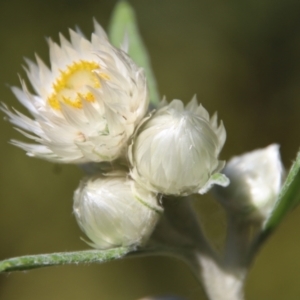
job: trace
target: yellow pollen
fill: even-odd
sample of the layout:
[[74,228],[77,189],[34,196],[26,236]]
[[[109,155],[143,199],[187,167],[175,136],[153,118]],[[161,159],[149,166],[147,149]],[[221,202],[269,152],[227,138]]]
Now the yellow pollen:
[[66,70],[62,71],[58,79],[54,82],[53,87],[54,91],[50,97],[48,97],[48,102],[51,107],[58,110],[60,109],[60,102],[62,102],[73,107],[78,108],[82,108],[82,98],[90,102],[95,102],[95,97],[89,90],[87,86],[90,86],[96,88],[101,88],[100,82],[98,76],[108,81],[109,77],[107,74],[100,74],[100,66],[97,62],[81,61],[83,60],[74,63],[68,66]]

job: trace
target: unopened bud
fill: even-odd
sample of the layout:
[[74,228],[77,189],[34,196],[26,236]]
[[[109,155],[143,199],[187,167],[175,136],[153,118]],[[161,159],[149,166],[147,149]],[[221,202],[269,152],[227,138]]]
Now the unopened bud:
[[228,180],[224,175],[217,173],[224,167],[224,162],[218,160],[218,156],[224,144],[226,137],[227,136],[222,121],[218,127],[216,114],[211,118],[201,104],[199,106],[195,97],[186,106],[179,100],[174,100],[169,104],[156,111],[153,116],[144,121],[138,130],[129,149],[129,158],[132,166],[131,175],[137,182],[149,189],[162,194],[179,195],[188,195],[194,193],[204,194],[213,184],[228,185]]
[[106,249],[121,246],[138,246],[146,242],[153,230],[163,210],[157,201],[156,195],[138,186],[134,181],[127,178],[126,172],[112,172],[107,175],[99,175],[87,178],[83,180],[74,195],[74,214],[79,225],[92,242],[90,245],[98,249]]
[[281,188],[284,171],[280,158],[279,145],[273,144],[263,149],[260,149],[238,156],[232,158],[227,164],[223,171],[226,176],[230,179],[230,185],[226,188],[216,188],[217,194],[224,205],[226,207],[232,211],[243,215],[247,218],[252,220],[263,221],[268,217],[274,206]]

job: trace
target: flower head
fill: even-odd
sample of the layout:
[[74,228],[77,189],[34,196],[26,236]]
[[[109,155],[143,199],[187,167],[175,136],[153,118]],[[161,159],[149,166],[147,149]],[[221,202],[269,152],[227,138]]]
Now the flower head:
[[218,156],[222,148],[226,138],[226,133],[222,122],[218,127],[216,114],[211,118],[202,105],[198,105],[196,98],[194,97],[185,108],[183,104],[180,100],[174,100],[169,104],[164,106],[155,112],[154,115],[144,121],[135,134],[132,144],[129,148],[129,158],[132,165],[131,175],[136,181],[149,189],[163,194],[182,195],[187,195],[193,193],[204,193],[215,183],[223,185],[228,185],[228,179],[217,173],[224,166],[224,162],[218,160]]
[[81,228],[92,241],[91,246],[100,249],[104,249],[122,246],[137,246],[146,242],[153,230],[163,210],[161,206],[159,205],[155,194],[144,189],[128,178],[126,173],[121,171],[116,171],[108,174],[86,178],[75,192],[74,197],[74,213],[78,223]]
[[230,185],[226,188],[217,188],[216,191],[223,205],[232,211],[242,214],[249,219],[254,220],[262,221],[266,219],[272,210],[274,206],[281,188],[284,169],[281,162],[279,150],[279,145],[273,144],[263,149],[260,149],[234,157],[229,161],[223,171],[226,176],[230,179]]
[[10,122],[17,126],[24,135],[36,143],[26,143],[18,141],[12,141],[15,145],[27,151],[28,155],[38,157],[56,162],[73,163],[111,161],[120,156],[135,127],[144,116],[148,108],[148,95],[145,76],[143,70],[137,66],[133,62],[124,51],[114,48],[109,42],[105,33],[99,24],[95,22],[95,29],[90,42],[80,33],[70,30],[70,42],[60,34],[60,46],[49,39],[51,69],[47,67],[40,58],[36,56],[36,63],[26,59],[27,66],[26,73],[34,89],[35,95],[29,92],[24,81],[22,79],[22,89],[14,87],[12,89],[17,98],[28,110],[33,117],[33,120],[17,111],[13,112],[3,105],[2,110],[8,115]]

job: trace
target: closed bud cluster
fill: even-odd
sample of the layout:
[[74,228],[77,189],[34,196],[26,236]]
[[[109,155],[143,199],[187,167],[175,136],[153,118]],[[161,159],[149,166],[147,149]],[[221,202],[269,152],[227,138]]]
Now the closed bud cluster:
[[131,175],[136,181],[145,187],[158,193],[176,195],[186,195],[194,193],[204,193],[214,184],[219,184],[225,186],[229,183],[226,177],[217,173],[224,167],[224,162],[218,160],[218,156],[224,144],[226,137],[225,129],[222,122],[218,127],[216,114],[211,118],[201,104],[199,106],[195,97],[185,106],[180,100],[174,100],[169,104],[164,106],[155,112],[154,115],[144,121],[137,131],[129,150],[129,158],[132,166]]
[[79,187],[75,192],[74,197],[74,213],[80,227],[86,234],[92,242],[91,245],[98,249],[104,249],[122,246],[138,246],[146,242],[153,230],[163,210],[161,206],[158,204],[156,195],[140,187],[133,181],[127,178],[127,174],[123,172],[113,172],[106,175],[100,175],[88,178],[82,181]]
[[279,151],[279,145],[273,144],[263,149],[259,149],[239,156],[234,157],[229,161],[224,169],[224,173],[230,180],[230,185],[226,188],[216,188],[217,195],[224,206],[228,208],[231,212],[235,212],[242,215],[246,218],[256,221],[263,221],[268,217],[274,206],[281,188],[284,171],[281,161]]

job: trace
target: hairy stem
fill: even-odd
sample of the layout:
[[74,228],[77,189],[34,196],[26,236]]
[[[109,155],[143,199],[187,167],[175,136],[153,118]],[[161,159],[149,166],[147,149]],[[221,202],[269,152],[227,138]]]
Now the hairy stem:
[[101,263],[106,262],[123,257],[133,249],[131,248],[122,247],[118,248],[105,250],[90,250],[74,252],[67,252],[47,254],[31,255],[12,258],[6,260],[0,261],[0,273],[5,272],[20,271],[32,269],[37,268],[53,266],[69,264],[78,264],[97,263]]

